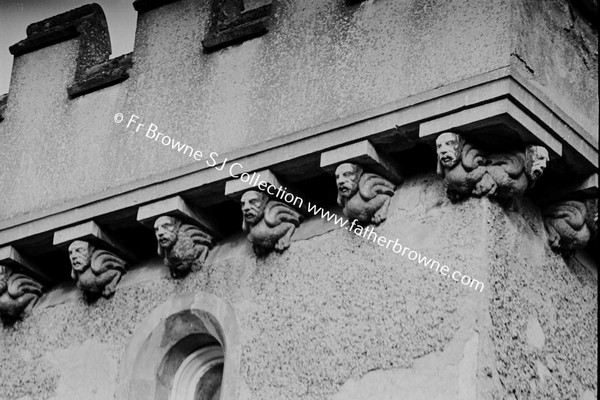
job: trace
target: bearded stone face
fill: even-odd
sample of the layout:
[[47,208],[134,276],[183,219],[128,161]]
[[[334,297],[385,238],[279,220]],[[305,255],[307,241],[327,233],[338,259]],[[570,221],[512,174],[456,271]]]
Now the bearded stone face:
[[72,268],[76,271],[81,272],[85,270],[90,264],[91,260],[91,256],[93,249],[88,242],[77,240],[69,245],[69,257],[71,262]]
[[463,141],[459,134],[449,132],[445,132],[438,136],[436,140],[436,148],[438,159],[443,167],[448,168],[453,168],[460,160]]
[[154,226],[155,234],[157,240],[160,247],[164,249],[168,249],[172,247],[177,240],[177,236],[180,224],[172,217],[167,216],[163,216],[158,218],[155,222]]
[[264,216],[264,212],[268,199],[267,195],[263,193],[255,191],[249,191],[244,193],[241,199],[241,207],[243,215],[244,220],[250,225],[254,225],[260,221]]
[[532,146],[527,147],[526,151],[527,161],[527,170],[529,175],[533,180],[537,180],[543,173],[546,168],[547,164],[549,160],[549,155],[548,151],[545,147],[541,146]]
[[354,196],[358,190],[359,181],[362,174],[362,168],[357,165],[349,163],[345,163],[338,166],[335,172],[336,182],[338,191],[338,195],[342,198],[348,199]]

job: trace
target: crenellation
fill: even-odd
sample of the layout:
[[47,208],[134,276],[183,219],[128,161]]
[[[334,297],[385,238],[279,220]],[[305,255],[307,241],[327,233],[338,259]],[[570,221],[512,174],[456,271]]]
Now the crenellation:
[[245,9],[244,0],[211,0],[212,4],[211,19],[208,32],[202,43],[205,52],[209,53],[231,45],[240,43],[244,41],[258,37],[268,32],[268,23],[272,10],[271,0],[257,8]]
[[96,65],[86,68],[83,75],[73,84],[67,88],[67,93],[71,99],[88,93],[100,89],[117,84],[129,78],[129,72],[132,67],[133,63],[132,59],[133,53],[129,53]]
[[27,29],[27,38],[9,47],[10,53],[17,57],[57,43],[76,38],[80,40],[76,61],[75,80],[81,79],[84,75],[86,69],[94,65],[106,62],[111,52],[111,45],[105,15],[99,4],[92,3],[30,25]]
[[[92,392],[110,398],[156,400],[188,394],[232,400],[246,398],[277,399],[438,397],[443,393],[448,399],[514,396],[573,399],[596,388],[597,273],[592,242],[597,235],[598,157],[596,87],[574,94],[590,74],[573,60],[584,60],[589,71],[597,70],[597,54],[581,54],[572,39],[585,33],[554,3],[546,9],[535,2],[346,0],[134,0],[133,7],[138,13],[135,50],[110,60],[110,40],[103,10],[95,3],[29,25],[26,38],[10,48],[15,57],[10,93],[0,99],[0,317],[29,318],[10,327],[0,323],[1,361],[7,374],[0,379],[0,398],[90,398]],[[190,374],[195,364],[214,367],[208,386],[198,384],[205,376]],[[558,56],[547,55],[548,36],[557,41]],[[575,265],[579,255],[590,256],[589,269]],[[46,387],[39,378],[56,375],[57,383]],[[555,20],[574,23],[565,32]],[[11,372],[22,367],[24,379],[16,379]],[[528,31],[529,20],[545,30]],[[431,385],[435,372],[444,377]]]

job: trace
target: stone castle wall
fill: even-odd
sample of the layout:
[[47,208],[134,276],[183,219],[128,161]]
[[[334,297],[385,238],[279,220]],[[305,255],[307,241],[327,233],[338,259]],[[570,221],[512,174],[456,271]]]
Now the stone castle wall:
[[[245,5],[261,18],[242,34],[234,29],[213,37],[210,2],[138,0],[133,4],[139,12],[134,53],[110,61],[104,16],[95,5],[29,27],[28,38],[10,48],[15,55],[10,90],[0,111],[0,263],[44,281],[44,295],[19,318],[0,323],[0,400],[143,400],[164,398],[172,382],[171,360],[185,353],[176,343],[210,336],[226,350],[221,396],[222,400],[345,399],[473,400],[478,399],[597,399],[597,254],[589,244],[598,226],[591,203],[597,195],[598,113],[596,27],[582,16],[581,2],[553,1],[409,1],[255,1]],[[289,248],[258,257],[241,226],[240,189],[229,174],[204,163],[212,151],[229,160],[299,190],[303,198],[341,215],[348,212],[337,207],[335,179],[328,168],[350,161],[400,183],[393,192],[386,219],[374,231],[485,284],[478,291],[304,210]],[[477,147],[524,153],[525,145],[542,145],[549,154],[548,167],[534,187],[521,171],[528,190],[505,202],[491,195],[454,201],[446,191],[449,179],[436,175],[435,134],[456,130]],[[131,253],[132,261],[112,297],[89,301],[75,284],[66,247],[73,239],[97,241]],[[160,215],[174,215],[211,232],[216,241],[201,269],[197,264],[188,276],[174,278],[156,252],[157,241],[150,229]],[[204,153],[199,162],[145,136],[150,125]],[[555,216],[547,206],[567,199],[586,205],[581,215]],[[548,221],[557,225],[562,242],[549,242]],[[567,237],[566,221],[577,230],[577,238]],[[176,207],[161,212],[170,198],[180,201]],[[0,312],[6,295],[0,285]],[[126,128],[132,113],[140,118]],[[268,31],[261,31],[266,14]]]

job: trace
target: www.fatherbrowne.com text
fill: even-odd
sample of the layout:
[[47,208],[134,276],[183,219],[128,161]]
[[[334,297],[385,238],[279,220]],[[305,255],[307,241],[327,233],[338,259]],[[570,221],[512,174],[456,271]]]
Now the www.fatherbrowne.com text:
[[[439,262],[403,245],[396,239],[390,239],[376,233],[372,226],[364,227],[356,220],[350,221],[336,214],[308,202],[304,205],[304,200],[300,197],[288,192],[286,186],[277,188],[260,179],[260,174],[256,172],[250,173],[246,172],[240,163],[228,161],[228,157],[221,161],[217,152],[210,152],[205,160],[203,152],[170,136],[159,131],[157,125],[153,123],[147,124],[140,122],[140,116],[132,114],[127,123],[126,128],[136,133],[143,133],[145,137],[179,152],[198,161],[204,160],[209,167],[214,167],[217,171],[222,171],[228,166],[228,174],[233,178],[238,179],[252,187],[256,187],[260,190],[297,208],[306,208],[308,212],[343,228],[367,240],[371,240],[381,246],[391,250],[395,253],[431,270],[473,289],[483,291],[484,283],[456,270],[451,271],[450,267]],[[121,112],[114,115],[115,123],[122,123],[125,117]]]

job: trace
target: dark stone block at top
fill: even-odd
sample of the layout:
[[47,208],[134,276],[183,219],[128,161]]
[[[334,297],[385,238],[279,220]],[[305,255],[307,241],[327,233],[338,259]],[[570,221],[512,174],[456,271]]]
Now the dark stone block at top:
[[216,15],[212,16],[213,20],[207,36],[202,42],[203,47],[205,52],[210,52],[260,36],[268,32],[268,20],[272,12],[272,6],[270,3],[260,7],[242,12],[233,18],[226,20],[219,21],[215,20]]
[[27,38],[9,47],[11,54],[18,56],[30,52],[67,40],[74,38],[82,34],[92,38],[100,52],[107,52],[107,58],[110,53],[110,42],[106,20],[102,9],[98,4],[92,3],[29,25],[26,30],[27,34]]
[[129,71],[132,66],[132,52],[113,59],[100,64],[92,66],[86,69],[82,78],[69,87],[67,91],[70,98],[74,98],[96,90],[101,89],[116,84],[125,80],[129,77]]

